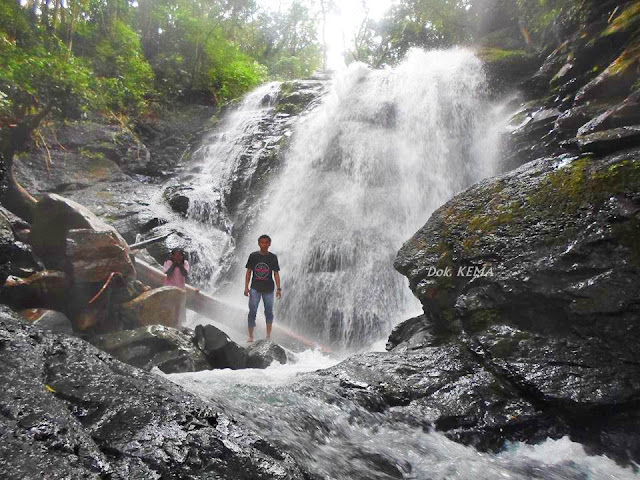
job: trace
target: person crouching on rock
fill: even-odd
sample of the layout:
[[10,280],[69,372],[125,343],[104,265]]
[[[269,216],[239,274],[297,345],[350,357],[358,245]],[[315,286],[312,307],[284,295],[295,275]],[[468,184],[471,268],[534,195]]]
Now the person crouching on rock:
[[[186,280],[190,267],[183,250],[179,248],[174,248],[171,252],[170,258],[164,263],[163,268],[166,275],[164,282],[164,286],[174,286],[182,289],[186,289]],[[179,317],[180,324],[182,324],[186,318],[186,294],[182,296]]]

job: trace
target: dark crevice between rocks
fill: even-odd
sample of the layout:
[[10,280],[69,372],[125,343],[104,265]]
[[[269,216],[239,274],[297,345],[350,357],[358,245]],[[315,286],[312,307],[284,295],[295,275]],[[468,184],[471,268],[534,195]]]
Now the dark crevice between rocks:
[[[596,455],[607,455],[623,466],[634,465],[633,458],[637,458],[637,453],[619,449],[609,443],[605,443],[606,439],[603,435],[612,424],[620,421],[617,417],[623,416],[630,413],[640,417],[640,393],[625,402],[617,404],[584,406],[576,402],[566,401],[557,401],[549,398],[516,374],[494,362],[492,356],[478,344],[472,347],[471,342],[467,341],[466,348],[473,358],[501,382],[516,390],[522,397],[545,415],[553,424],[566,425],[571,440],[583,444],[588,454]],[[535,439],[535,435],[525,435],[528,440]],[[511,434],[521,430],[521,425],[518,425]],[[532,428],[533,433],[537,430],[537,426],[533,423]],[[559,437],[565,434],[559,429]],[[501,429],[501,433],[506,434],[510,433]],[[538,439],[542,442],[547,437]],[[442,425],[447,425],[446,420]],[[570,365],[571,361],[565,364]]]

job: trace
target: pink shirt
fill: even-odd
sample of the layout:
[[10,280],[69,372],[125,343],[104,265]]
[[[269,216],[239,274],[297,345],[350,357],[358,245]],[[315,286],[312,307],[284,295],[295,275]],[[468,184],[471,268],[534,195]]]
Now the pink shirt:
[[[175,267],[171,275],[167,275],[165,278],[164,283],[165,286],[174,286],[185,289],[185,277],[182,273],[178,267]],[[172,264],[172,260],[168,260],[164,262],[163,269],[166,275]],[[184,269],[189,273],[189,264],[185,259],[184,264]]]

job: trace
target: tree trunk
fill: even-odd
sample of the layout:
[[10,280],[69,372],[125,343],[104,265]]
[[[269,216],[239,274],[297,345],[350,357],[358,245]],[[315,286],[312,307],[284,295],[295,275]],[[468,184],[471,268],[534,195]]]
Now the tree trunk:
[[6,130],[2,139],[0,146],[0,160],[4,162],[8,183],[8,187],[0,202],[5,207],[28,222],[32,222],[32,212],[36,201],[16,180],[13,173],[13,161],[15,153],[21,151],[30,139],[33,132],[44,118],[52,109],[54,105],[50,105],[39,112],[35,115],[25,118],[16,126]]

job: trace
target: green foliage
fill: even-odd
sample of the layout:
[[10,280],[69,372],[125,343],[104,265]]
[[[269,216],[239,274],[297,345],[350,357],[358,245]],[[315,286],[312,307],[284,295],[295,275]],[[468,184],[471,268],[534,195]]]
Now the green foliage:
[[397,0],[381,21],[365,21],[354,41],[354,47],[348,54],[348,60],[362,61],[374,66],[397,63],[411,47],[434,48],[441,48],[469,42],[473,39],[475,14],[470,0]]
[[592,2],[596,4],[598,0],[517,0],[518,11],[523,27],[530,43],[541,48],[548,45],[556,46],[560,43],[560,39],[575,31],[577,25],[584,21],[590,10]]
[[145,109],[145,98],[152,93],[153,77],[153,72],[142,51],[138,35],[131,28],[123,22],[118,20],[114,24],[112,29],[107,35],[103,35],[97,43],[93,60],[93,66],[103,93],[105,105],[113,110],[137,113]]
[[322,48],[317,39],[318,17],[300,0],[294,0],[288,11],[272,13],[266,13],[260,16],[257,22],[257,29],[256,34],[260,48],[255,51],[256,58],[267,67],[271,78],[287,80],[307,77],[320,67],[322,62]]
[[291,78],[309,75],[320,65],[321,50],[317,40],[317,19],[304,0],[294,0],[288,8],[276,13],[260,11],[255,0],[71,0],[63,2],[44,2],[0,0],[0,119],[3,124],[13,124],[50,108],[61,117],[76,116],[83,112],[109,110],[116,114],[139,115],[146,111],[149,102],[169,104],[194,93],[200,98],[208,97],[215,103],[237,98],[268,78]]
[[63,116],[76,116],[97,100],[96,92],[92,87],[95,83],[90,69],[84,61],[70,55],[64,45],[55,37],[49,37],[36,26],[31,25],[27,20],[25,13],[19,8],[10,8],[11,1],[2,0],[3,21],[0,25],[0,63],[3,67],[0,71],[0,124],[5,125],[19,123],[22,118],[34,114],[44,108],[52,108],[53,113]]

